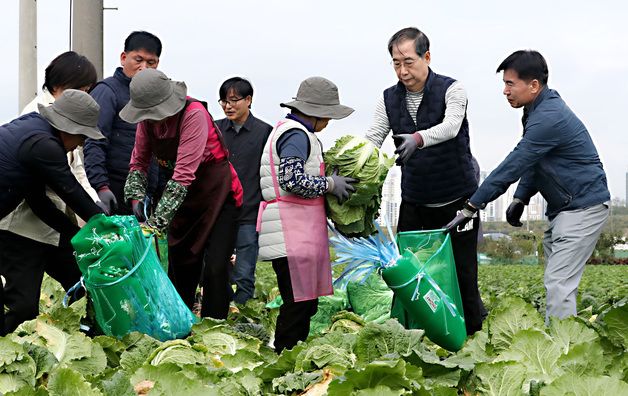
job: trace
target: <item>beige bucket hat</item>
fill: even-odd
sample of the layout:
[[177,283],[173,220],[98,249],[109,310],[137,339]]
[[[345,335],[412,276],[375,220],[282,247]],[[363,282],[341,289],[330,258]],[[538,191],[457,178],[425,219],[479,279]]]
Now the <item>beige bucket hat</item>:
[[60,96],[51,106],[46,106],[38,104],[39,113],[55,128],[66,133],[76,135],[83,135],[89,138],[96,139],[104,139],[104,137],[97,127],[100,107],[96,101],[88,94],[82,91],[73,89],[65,89]]
[[336,85],[328,79],[321,77],[310,77],[303,81],[300,85],[296,96],[293,101],[279,104],[279,106],[297,110],[306,115],[313,117],[336,119],[342,119],[353,113],[354,109],[340,104],[339,99],[338,89]]
[[158,70],[149,68],[141,71],[132,78],[130,85],[130,100],[125,107],[121,110],[119,114],[122,119],[130,123],[136,123],[147,120],[159,121],[174,115],[183,109],[185,105],[187,93],[187,88],[184,82],[173,81],[167,77],[164,73]]

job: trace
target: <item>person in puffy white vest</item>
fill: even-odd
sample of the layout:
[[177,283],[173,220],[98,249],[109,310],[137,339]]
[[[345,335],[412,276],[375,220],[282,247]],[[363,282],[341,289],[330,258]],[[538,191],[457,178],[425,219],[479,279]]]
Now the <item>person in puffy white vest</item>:
[[295,346],[299,340],[305,340],[308,336],[311,318],[317,311],[318,297],[333,294],[332,279],[324,198],[324,193],[331,193],[341,200],[347,199],[355,189],[351,184],[356,180],[338,175],[325,176],[322,146],[315,134],[322,131],[331,119],[342,119],[351,114],[354,109],[340,104],[338,90],[334,83],[322,77],[310,77],[301,83],[294,101],[279,104],[291,110],[285,119],[281,120],[272,131],[263,151],[260,169],[260,185],[264,201],[260,205],[257,227],[259,234],[259,260],[272,260],[273,268],[277,275],[278,285],[283,301],[277,321],[274,346],[277,353]]

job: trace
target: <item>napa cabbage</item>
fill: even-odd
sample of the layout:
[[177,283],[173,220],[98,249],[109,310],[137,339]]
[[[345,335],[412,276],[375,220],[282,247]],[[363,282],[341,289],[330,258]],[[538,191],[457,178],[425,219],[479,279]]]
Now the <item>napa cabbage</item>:
[[374,220],[378,215],[381,199],[382,188],[388,172],[394,162],[394,158],[389,158],[372,143],[365,138],[350,135],[346,135],[338,139],[333,147],[324,154],[324,159],[326,166],[326,174],[331,175],[336,168],[340,175],[354,178],[359,181],[355,184],[356,190],[347,201],[340,204],[335,196],[327,193],[326,200],[327,214],[334,224],[337,230],[348,236],[369,236],[375,232]]

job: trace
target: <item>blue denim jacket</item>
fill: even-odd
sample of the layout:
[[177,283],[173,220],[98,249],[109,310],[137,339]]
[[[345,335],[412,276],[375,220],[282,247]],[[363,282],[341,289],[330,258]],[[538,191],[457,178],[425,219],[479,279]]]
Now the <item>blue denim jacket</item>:
[[546,215],[551,219],[561,211],[579,209],[602,203],[610,200],[606,176],[596,149],[585,126],[569,108],[556,91],[545,87],[533,103],[524,109],[524,134],[515,148],[497,168],[490,174],[469,201],[476,207],[482,207],[505,192],[509,185],[521,179],[514,196],[527,204],[530,198],[539,191],[548,203]]

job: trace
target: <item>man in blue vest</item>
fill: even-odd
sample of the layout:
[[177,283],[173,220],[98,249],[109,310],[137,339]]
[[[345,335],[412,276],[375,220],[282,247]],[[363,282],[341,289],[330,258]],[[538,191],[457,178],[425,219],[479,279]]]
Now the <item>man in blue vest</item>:
[[[125,201],[123,190],[129,170],[129,163],[135,140],[136,124],[129,123],[121,119],[118,114],[130,100],[129,85],[132,77],[140,71],[146,68],[157,68],[162,49],[162,44],[158,37],[148,32],[142,31],[135,31],[128,36],[124,44],[124,50],[120,56],[121,67],[117,68],[113,76],[103,80],[96,85],[90,93],[100,106],[99,128],[106,138],[102,140],[87,139],[84,149],[86,173],[91,184],[97,192],[100,199],[106,206],[109,213],[114,214],[133,214],[131,209]],[[152,186],[156,181],[156,166],[152,166],[149,179]]]
[[[392,64],[399,80],[397,84],[385,90],[377,105],[373,124],[367,133],[367,138],[380,148],[391,129],[402,171],[401,191],[402,195],[398,226],[398,231],[439,229],[461,210],[464,203],[478,188],[469,141],[469,129],[466,117],[467,98],[465,90],[461,83],[451,78],[434,73],[429,66],[431,59],[429,38],[418,29],[411,27],[400,30],[391,37],[388,44],[388,50],[392,58]],[[451,237],[467,331],[470,335],[481,329],[485,313],[477,285],[477,239],[479,220],[476,214],[473,221],[452,231]],[[402,308],[393,302],[393,315],[398,317],[408,327],[415,327],[411,318],[405,317]]]
[[[11,212],[25,199],[32,210],[40,219],[63,235],[73,235],[80,229],[65,213],[59,210],[45,193],[47,185],[85,222],[103,211],[82,187],[70,170],[66,154],[82,144],[85,138],[102,139],[102,135],[97,127],[99,106],[86,92],[68,88],[50,107],[39,105],[40,114],[34,112],[26,114],[0,127],[0,219]],[[6,280],[3,299],[0,303],[0,322],[4,322],[4,305],[7,305],[6,321],[0,329],[0,334],[13,331],[23,321],[34,318],[38,313],[39,294],[45,268],[38,261],[28,257],[32,253],[22,245],[3,243],[0,247],[0,273]],[[14,257],[24,257],[21,262]]]
[[593,251],[609,214],[610,194],[607,187],[606,175],[594,144],[585,126],[565,103],[557,92],[547,87],[548,75],[547,63],[540,53],[530,50],[521,50],[513,53],[498,66],[497,72],[503,71],[504,94],[512,108],[523,108],[523,136],[514,149],[498,167],[487,177],[479,188],[469,199],[464,208],[445,228],[454,230],[461,227],[473,217],[478,210],[504,193],[513,182],[519,181],[513,200],[506,212],[507,221],[518,228],[522,225],[520,218],[531,197],[539,191],[547,203],[547,215],[551,224],[545,232],[543,244],[546,261],[544,279],[546,294],[546,324],[551,316],[561,318],[576,314],[576,302],[577,290],[586,262]]

